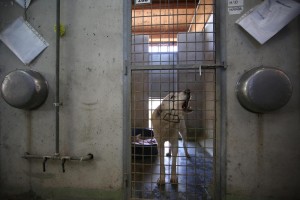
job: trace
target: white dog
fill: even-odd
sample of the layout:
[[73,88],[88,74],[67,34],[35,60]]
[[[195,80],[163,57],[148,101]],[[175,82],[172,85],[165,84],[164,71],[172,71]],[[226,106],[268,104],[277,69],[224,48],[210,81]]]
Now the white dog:
[[164,154],[164,143],[168,140],[171,144],[172,162],[171,173],[171,177],[170,181],[173,185],[178,183],[178,178],[176,172],[176,159],[178,151],[178,134],[182,136],[183,141],[183,145],[186,157],[190,157],[187,150],[186,143],[186,127],[184,119],[184,113],[190,112],[192,111],[189,106],[190,97],[191,97],[189,88],[184,91],[172,93],[168,94],[163,100],[160,105],[156,108],[152,114],[151,119],[153,127],[154,132],[154,136],[157,141],[158,145],[158,149],[160,161],[160,176],[157,183],[161,185],[165,184],[165,177]]

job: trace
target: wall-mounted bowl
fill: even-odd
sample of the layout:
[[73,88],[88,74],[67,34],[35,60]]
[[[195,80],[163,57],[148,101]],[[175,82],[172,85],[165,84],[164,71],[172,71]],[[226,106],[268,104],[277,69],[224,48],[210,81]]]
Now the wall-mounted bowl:
[[2,96],[6,103],[16,108],[29,110],[34,109],[38,107],[44,103],[48,95],[48,84],[44,77],[40,73],[36,71],[30,70],[26,70],[18,69],[6,75],[2,83],[1,90]]
[[237,83],[236,88],[236,94],[239,101],[242,106],[251,112],[262,113],[270,112],[279,109],[285,105],[286,105],[292,95],[292,86],[291,82],[289,78],[283,71],[278,68],[272,67],[258,67],[250,70],[243,74]]

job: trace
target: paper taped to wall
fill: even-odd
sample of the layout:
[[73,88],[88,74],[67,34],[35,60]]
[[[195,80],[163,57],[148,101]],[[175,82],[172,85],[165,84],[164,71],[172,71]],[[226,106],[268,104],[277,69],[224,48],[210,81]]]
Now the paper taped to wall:
[[27,22],[21,17],[19,17],[11,24],[4,30],[0,33],[0,38],[7,47],[25,64],[27,65],[42,52],[45,48],[49,46],[49,45],[39,33]]
[[263,44],[272,37],[300,13],[300,4],[292,0],[266,0],[255,7],[251,9],[238,19],[236,22],[239,25],[244,29],[251,35],[261,44]]
[[15,0],[15,2],[17,2],[21,7],[25,8],[26,5],[26,8],[28,8],[31,1],[32,0]]

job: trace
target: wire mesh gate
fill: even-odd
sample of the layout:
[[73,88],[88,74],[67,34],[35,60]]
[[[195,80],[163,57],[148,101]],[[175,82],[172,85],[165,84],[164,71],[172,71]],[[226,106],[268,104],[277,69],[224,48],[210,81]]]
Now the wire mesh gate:
[[[131,107],[132,124],[131,147],[132,159],[131,170],[131,197],[134,199],[212,199],[214,191],[214,170],[215,160],[214,156],[215,134],[215,69],[203,69],[200,77],[198,68],[193,70],[153,70],[136,70],[132,72],[131,95],[132,100]],[[159,147],[152,131],[151,114],[154,110],[161,102],[164,97],[171,91],[183,91],[188,88],[191,92],[191,96],[190,105],[193,111],[185,116],[185,122],[187,130],[187,148],[191,158],[186,157],[183,147],[183,142],[177,133],[177,138],[179,142],[177,157],[166,155],[169,151],[169,144],[166,142],[164,146],[165,150],[164,158],[166,169],[166,183],[158,186],[157,181],[160,175],[160,163],[158,155],[158,151],[162,151]],[[176,163],[178,180],[178,184],[170,184],[172,159],[176,159]]]
[[[130,195],[131,199],[214,199],[215,190],[216,152],[216,68],[204,68],[200,65],[212,65],[216,64],[215,55],[215,4],[213,0],[152,0],[152,4],[135,4],[136,1],[132,2],[131,34],[131,61],[130,65],[131,89],[131,134],[130,138],[131,154],[131,160]],[[181,117],[175,113],[184,107],[170,107],[168,119],[172,116],[171,122],[181,119],[186,127],[186,133],[187,149],[190,156],[185,155],[184,142],[178,133],[174,136],[168,135],[165,141],[178,140],[177,156],[169,150],[175,147],[166,141],[161,148],[159,144],[158,134],[153,132],[153,113],[167,95],[171,93],[170,97],[189,89],[191,97],[189,104],[194,111]],[[158,184],[158,180],[161,176],[161,160],[159,156],[163,156],[166,176],[164,184]],[[178,183],[172,182],[172,160],[176,160],[176,172],[178,179]],[[168,132],[178,132],[175,128],[169,125]],[[164,122],[165,116],[159,119]],[[167,154],[159,155],[163,151]],[[180,100],[173,100],[175,103]]]

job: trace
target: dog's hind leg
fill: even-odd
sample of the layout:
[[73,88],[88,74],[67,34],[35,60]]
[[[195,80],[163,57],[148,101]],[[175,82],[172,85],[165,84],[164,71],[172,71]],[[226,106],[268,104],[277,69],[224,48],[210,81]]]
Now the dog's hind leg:
[[160,185],[164,185],[165,183],[165,173],[164,156],[164,141],[161,140],[157,138],[158,148],[158,154],[160,162],[160,175],[157,181],[157,184]]
[[187,139],[187,132],[185,122],[183,118],[181,121],[180,119],[180,127],[179,131],[183,141],[183,145],[186,157],[189,158],[190,158],[190,156],[188,152],[186,143]]
[[171,145],[172,159],[171,174],[171,178],[170,180],[171,184],[178,184],[178,179],[176,171],[176,163],[178,151],[178,139],[176,138],[171,140]]

